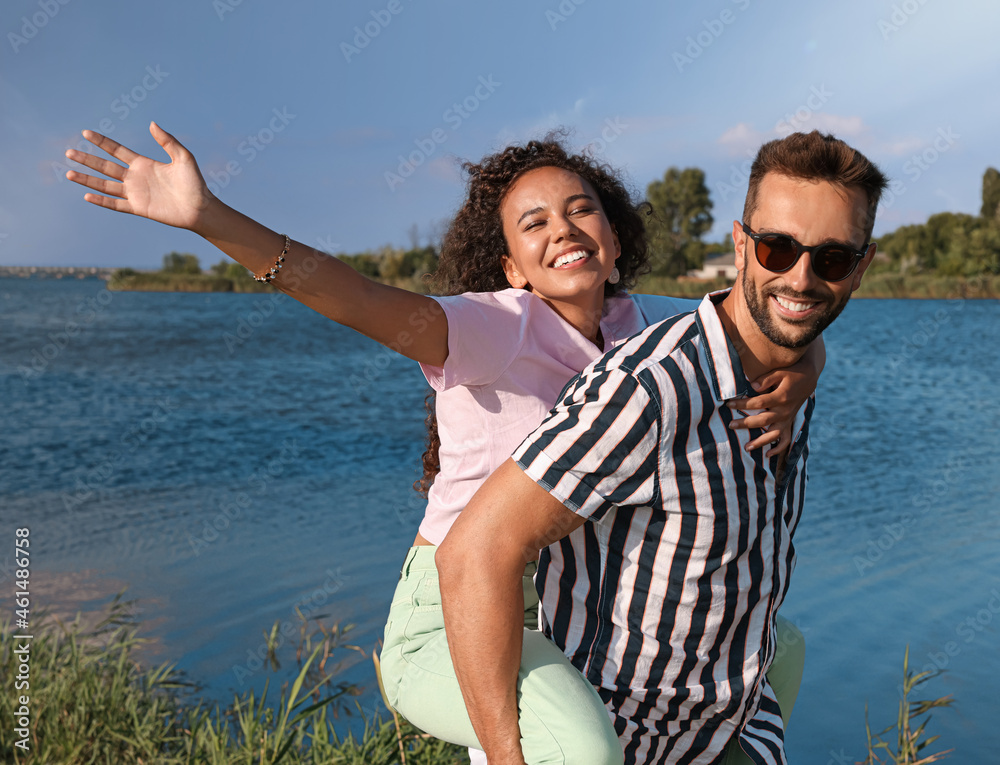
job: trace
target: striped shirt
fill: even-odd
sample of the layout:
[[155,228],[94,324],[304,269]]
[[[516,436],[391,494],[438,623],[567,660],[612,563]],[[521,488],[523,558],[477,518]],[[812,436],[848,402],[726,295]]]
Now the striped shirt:
[[569,383],[547,420],[515,451],[514,458],[526,474],[574,512],[591,520],[543,552],[536,581],[542,599],[543,629],[597,688],[612,714],[628,763],[716,763],[734,735],[756,763],[785,763],[780,712],[765,675],[775,652],[775,615],[786,592],[795,557],[792,536],[801,514],[805,487],[809,421],[815,401],[811,398],[797,415],[794,438],[785,465],[743,448],[760,430],[728,430],[733,414],[724,401],[753,393],[714,306],[727,292],[707,296],[697,310],[654,325],[592,364]]

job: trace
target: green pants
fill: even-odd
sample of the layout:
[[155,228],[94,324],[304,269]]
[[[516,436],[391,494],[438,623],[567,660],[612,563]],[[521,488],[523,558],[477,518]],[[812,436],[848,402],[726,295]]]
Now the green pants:
[[[482,749],[470,721],[454,671],[445,635],[433,546],[417,546],[409,550],[390,610],[380,662],[386,696],[394,708],[415,726],[440,739],[475,749]],[[537,630],[538,598],[533,579],[536,564],[529,564],[522,580],[525,604],[525,620],[521,663],[518,675],[519,723],[525,760],[531,765],[619,765],[624,762],[622,748],[605,707],[595,689],[552,642]],[[801,680],[804,645],[801,633],[790,623],[778,616],[778,648],[775,661],[768,673],[786,724]],[[734,740],[727,751],[726,765],[750,762]]]

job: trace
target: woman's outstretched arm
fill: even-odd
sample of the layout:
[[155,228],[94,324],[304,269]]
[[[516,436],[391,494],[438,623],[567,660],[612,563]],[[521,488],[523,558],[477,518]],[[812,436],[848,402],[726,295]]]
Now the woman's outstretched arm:
[[[83,131],[83,137],[123,164],[76,150],[68,150],[65,156],[107,178],[74,171],[68,171],[65,177],[92,190],[84,196],[86,201],[116,211],[136,215],[197,233],[255,274],[263,274],[274,265],[286,242],[283,236],[222,203],[208,188],[193,155],[173,136],[151,122],[150,132],[172,160],[168,163],[159,162],[135,152],[105,136],[92,131]],[[271,284],[336,322],[352,328],[414,360],[436,366],[442,366],[448,355],[447,319],[433,298],[374,282],[334,257],[292,240],[285,262]]]

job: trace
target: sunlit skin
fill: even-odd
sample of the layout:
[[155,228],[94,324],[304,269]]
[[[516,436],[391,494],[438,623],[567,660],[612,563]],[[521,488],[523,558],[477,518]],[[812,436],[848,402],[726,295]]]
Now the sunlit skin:
[[[501,217],[508,253],[502,261],[510,286],[531,290],[590,340],[601,346],[598,337],[599,325],[604,299],[604,286],[621,252],[619,240],[604,211],[596,192],[588,182],[575,173],[557,167],[542,167],[525,173],[512,184],[501,205]],[[565,264],[559,260],[583,252],[583,258]]]
[[[811,341],[834,319],[860,284],[864,272],[874,257],[876,246],[873,242],[852,275],[841,282],[827,282],[816,276],[811,267],[811,253],[803,253],[789,271],[773,274],[757,262],[752,241],[736,220],[732,227],[739,281],[720,306],[720,315],[743,360],[745,373],[752,379],[767,370],[792,364],[802,357]],[[754,232],[787,234],[806,246],[840,242],[859,250],[866,240],[866,198],[861,190],[843,188],[830,183],[799,180],[776,174],[767,174],[761,181],[758,197],[759,203],[748,224]]]
[[[604,286],[621,252],[619,240],[607,218],[596,192],[586,180],[571,171],[549,166],[526,172],[511,185],[501,205],[501,218],[508,251],[503,260],[505,274],[512,287],[528,290],[542,299],[569,323],[600,348],[604,340],[598,336],[604,300]],[[587,257],[556,267],[558,259],[577,251],[587,252]],[[432,544],[418,533],[414,545]]]
[[[604,300],[604,286],[620,253],[620,244],[592,186],[573,172],[547,167],[526,172],[511,185],[502,205],[501,218],[508,249],[503,265],[512,286],[529,288],[587,338],[603,349],[599,326]],[[196,232],[255,274],[268,269],[284,244],[284,237],[222,203],[209,190],[193,155],[173,136],[152,122],[149,131],[171,161],[154,161],[94,131],[84,131],[83,137],[116,161],[78,150],[68,150],[65,156],[92,173],[70,170],[65,177],[87,188],[86,201],[122,213],[135,215]],[[386,345],[394,344],[413,316],[439,309],[430,297],[370,281],[341,261],[293,240],[287,263],[292,269],[310,259],[316,268],[308,279],[282,280],[276,286],[309,307]],[[822,357],[812,371],[790,370],[761,377],[759,390],[770,392],[746,401],[732,402],[735,408],[772,409],[734,422],[734,428],[771,428],[747,444],[748,450],[773,444],[766,457],[788,448],[794,411],[790,404],[796,383],[815,378],[822,367]],[[408,358],[433,366],[443,366],[448,356],[447,321],[437,321],[412,336],[413,342],[399,351]],[[575,248],[591,254],[585,259],[553,269],[556,259]],[[414,544],[430,543],[419,534]]]

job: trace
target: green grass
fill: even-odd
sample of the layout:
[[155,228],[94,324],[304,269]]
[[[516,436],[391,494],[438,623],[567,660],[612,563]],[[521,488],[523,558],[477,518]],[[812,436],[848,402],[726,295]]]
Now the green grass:
[[[873,735],[869,724],[867,703],[865,709],[865,724],[867,739],[867,757],[861,765],[928,765],[946,757],[952,750],[924,755],[924,750],[938,739],[938,735],[926,736],[926,727],[930,719],[929,713],[932,709],[949,707],[954,702],[949,695],[935,699],[911,701],[910,696],[918,686],[941,673],[927,671],[915,674],[909,670],[908,663],[909,646],[904,655],[902,694],[895,723],[887,727],[878,734]],[[916,719],[926,715],[925,719],[917,726]],[[892,744],[895,737],[895,750]]]
[[[19,703],[13,692],[0,695],[0,763],[77,765],[135,763],[145,765],[380,765],[450,765],[469,762],[465,749],[427,736],[396,717],[368,716],[360,736],[338,730],[339,713],[356,688],[335,681],[339,664],[325,665],[338,651],[359,649],[343,642],[350,628],[318,624],[311,631],[304,617],[297,653],[299,673],[275,694],[268,681],[259,695],[250,689],[227,706],[207,704],[196,697],[197,689],[169,664],[144,669],[133,655],[143,644],[127,603],[118,598],[110,605],[106,619],[92,629],[82,629],[79,619],[67,625],[54,620],[35,627],[30,656],[30,689],[16,692],[30,696],[29,751],[17,747],[14,721]],[[906,651],[902,692],[896,722],[873,736],[865,709],[868,756],[862,765],[926,765],[947,756],[947,751],[928,755],[925,750],[939,738],[926,735],[927,718],[918,725],[916,719],[952,704],[950,697],[911,702],[911,693],[936,673],[910,673]],[[0,623],[0,675],[11,683],[18,671],[11,624]],[[266,637],[271,669],[277,667],[275,628]]]
[[[341,642],[345,631],[334,627],[303,634],[299,675],[275,694],[267,682],[259,696],[252,690],[234,698],[230,706],[210,705],[196,698],[196,690],[171,664],[144,669],[132,655],[145,641],[139,638],[127,604],[116,598],[103,622],[91,630],[81,628],[79,621],[66,625],[54,621],[35,627],[30,656],[30,688],[16,693],[30,695],[29,752],[19,749],[12,724],[19,702],[13,693],[0,693],[0,763],[117,764],[122,763],[272,765],[350,764],[387,765],[404,761],[409,765],[440,765],[469,762],[464,749],[423,735],[407,723],[375,715],[367,718],[362,736],[339,732],[336,704],[351,696],[351,686],[333,684],[335,675],[320,669],[335,649],[350,648]],[[0,624],[0,675],[10,680],[18,672],[10,623]]]

